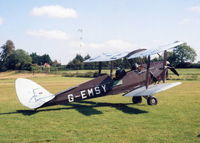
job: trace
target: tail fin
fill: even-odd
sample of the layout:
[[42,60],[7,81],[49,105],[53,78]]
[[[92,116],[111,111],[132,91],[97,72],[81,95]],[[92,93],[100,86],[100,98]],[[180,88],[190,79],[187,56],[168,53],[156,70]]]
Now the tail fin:
[[45,89],[41,86],[34,82],[30,80],[22,78],[18,78],[15,82],[17,96],[22,105],[23,105],[31,109],[33,109],[37,108],[41,106],[45,103],[49,101],[55,97],[56,96],[50,93]]

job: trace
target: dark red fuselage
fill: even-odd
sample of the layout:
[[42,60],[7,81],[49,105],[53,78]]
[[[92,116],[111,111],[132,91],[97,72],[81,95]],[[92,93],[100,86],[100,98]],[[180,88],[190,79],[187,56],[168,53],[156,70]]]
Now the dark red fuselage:
[[[140,87],[142,87],[146,85],[146,81],[147,73],[146,64],[144,64],[141,69],[140,71],[136,70],[129,71],[121,78],[120,79],[112,78],[108,75],[103,75],[84,83],[72,88],[66,90],[55,95],[55,98],[44,104],[42,107],[44,107],[52,105],[65,104],[71,102],[79,102],[77,101],[93,98],[100,97],[108,95],[112,95],[116,94],[129,92]],[[152,77],[156,78],[158,81],[162,79],[163,71],[164,73],[163,66],[163,62],[161,61],[159,62],[152,62],[151,61],[149,70],[150,70],[148,78],[149,78],[149,83],[147,84],[151,84],[154,82]]]

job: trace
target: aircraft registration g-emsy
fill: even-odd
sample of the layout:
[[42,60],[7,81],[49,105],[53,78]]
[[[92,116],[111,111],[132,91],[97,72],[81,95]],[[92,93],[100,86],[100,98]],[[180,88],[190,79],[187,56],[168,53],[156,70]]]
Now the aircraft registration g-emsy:
[[[148,105],[156,105],[158,101],[153,95],[157,93],[168,89],[181,84],[180,82],[170,83],[165,83],[167,76],[167,70],[170,69],[174,74],[179,75],[175,69],[167,61],[167,50],[180,46],[184,42],[176,42],[153,49],[139,49],[129,52],[122,52],[114,55],[108,54],[103,54],[99,56],[90,58],[83,62],[99,62],[99,76],[91,80],[71,88],[67,89],[56,94],[52,94],[42,87],[36,83],[28,79],[20,78],[16,79],[16,90],[17,96],[21,104],[31,109],[36,109],[49,106],[63,104],[61,105],[71,102],[79,102],[77,101],[93,98],[124,93],[123,96],[131,96],[134,104],[142,102],[142,96],[146,99]],[[124,58],[125,59],[130,59],[137,58],[140,57],[147,57],[147,62],[141,65],[133,64],[131,70],[127,71],[120,69],[116,70],[115,77],[112,77],[112,66],[111,67],[111,74],[101,74],[101,63],[111,61],[111,66],[113,61]],[[163,51],[163,61],[151,62],[150,56],[161,53]],[[160,81],[164,81],[161,84]]]

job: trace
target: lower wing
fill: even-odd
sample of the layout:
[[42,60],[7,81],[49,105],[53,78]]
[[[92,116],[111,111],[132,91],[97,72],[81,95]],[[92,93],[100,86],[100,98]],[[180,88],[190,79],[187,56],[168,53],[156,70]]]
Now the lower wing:
[[149,86],[147,90],[145,86],[143,87],[141,87],[137,89],[131,91],[123,95],[124,96],[147,96],[152,95],[158,93],[162,91],[164,91],[171,88],[181,84],[181,82],[177,82],[173,83],[167,83],[152,85]]

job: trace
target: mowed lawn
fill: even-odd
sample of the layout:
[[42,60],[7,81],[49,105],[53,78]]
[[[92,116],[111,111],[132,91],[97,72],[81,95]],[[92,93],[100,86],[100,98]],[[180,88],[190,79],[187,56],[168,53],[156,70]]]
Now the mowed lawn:
[[[130,97],[124,97],[120,95],[102,97],[90,100],[86,100],[82,103],[74,103],[66,105],[55,106],[39,109],[35,112],[21,105],[16,97],[14,84],[15,80],[13,78],[9,79],[0,79],[0,143],[72,143],[93,143],[97,142],[104,143],[119,143],[150,142],[154,143],[161,142],[175,143],[179,142],[182,143],[186,142],[191,143],[196,142],[200,142],[200,80],[184,81],[178,80],[184,83],[181,85],[156,95],[159,101],[158,105],[154,106],[149,106],[146,104],[146,100],[143,99],[143,103],[138,105],[133,105]],[[58,76],[43,76],[30,78],[37,82],[53,93],[55,93],[70,87],[84,82],[91,79],[83,78],[70,78]],[[167,81],[171,83],[176,81]]]

